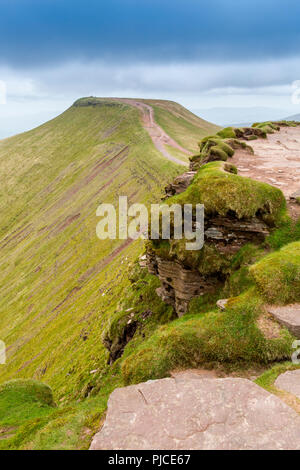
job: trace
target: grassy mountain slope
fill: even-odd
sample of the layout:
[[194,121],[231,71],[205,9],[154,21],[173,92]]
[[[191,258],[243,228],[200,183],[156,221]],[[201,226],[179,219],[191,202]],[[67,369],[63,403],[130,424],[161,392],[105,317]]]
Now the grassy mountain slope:
[[103,101],[103,105],[94,107],[72,107],[56,119],[32,131],[1,142],[0,148],[1,175],[3,180],[0,199],[1,266],[0,335],[8,347],[8,365],[0,372],[3,378],[34,376],[38,378],[44,377],[57,385],[57,373],[61,365],[66,363],[66,355],[73,362],[73,351],[82,331],[90,324],[101,333],[101,325],[96,324],[99,312],[106,311],[104,294],[108,287],[112,288],[113,278],[117,276],[118,272],[105,273],[105,268],[124,250],[134,250],[127,242],[98,240],[95,231],[97,222],[96,209],[100,202],[116,202],[119,195],[128,195],[129,202],[157,199],[166,181],[178,171],[175,166],[159,155],[140,123],[138,111],[125,105]]
[[[0,142],[0,171],[1,175],[0,202],[0,338],[7,344],[7,365],[0,365],[0,382],[15,379],[35,379],[49,384],[53,389],[55,401],[62,406],[75,400],[85,400],[84,403],[50,414],[54,421],[52,433],[47,420],[35,421],[20,431],[10,445],[14,448],[24,445],[38,429],[47,426],[47,440],[42,433],[37,443],[28,447],[47,448],[77,448],[81,430],[92,411],[97,422],[99,410],[104,410],[108,393],[117,385],[117,379],[111,378],[98,395],[97,404],[89,402],[91,382],[101,383],[109,370],[107,363],[108,353],[102,343],[103,332],[129,284],[128,275],[130,265],[142,251],[142,242],[99,240],[96,236],[96,208],[102,202],[118,203],[118,195],[127,195],[130,203],[159,201],[165,185],[183,169],[167,160],[158,152],[142,123],[138,110],[131,106],[107,99],[98,99],[96,105],[88,105],[89,100],[82,99],[55,119],[35,129]],[[206,126],[204,132],[210,133],[212,129]],[[60,432],[56,430],[61,419]],[[199,126],[199,140],[202,131]]]

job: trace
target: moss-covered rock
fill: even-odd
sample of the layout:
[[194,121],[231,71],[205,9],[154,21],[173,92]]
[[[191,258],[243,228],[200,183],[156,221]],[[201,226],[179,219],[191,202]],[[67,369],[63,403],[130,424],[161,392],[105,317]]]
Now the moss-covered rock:
[[255,140],[258,138],[266,138],[267,134],[264,129],[251,127],[244,127],[242,128],[235,128],[235,132],[238,139],[243,139],[248,141],[251,140]]
[[234,128],[232,127],[227,127],[217,132],[217,135],[221,137],[222,139],[231,138],[235,139],[236,138],[236,134]]
[[234,214],[239,219],[247,217],[253,217],[257,215],[263,218],[270,225],[274,225],[278,224],[286,209],[286,202],[281,190],[267,184],[224,171],[224,164],[220,162],[213,162],[207,164],[201,168],[186,191],[169,199],[167,203],[192,204],[202,203],[205,207],[205,211],[206,215],[218,214],[225,217],[229,212]]
[[299,123],[296,121],[290,121],[282,120],[280,121],[274,121],[258,122],[253,124],[252,127],[254,128],[258,128],[263,129],[264,127],[268,127],[271,129],[271,133],[274,131],[279,131],[280,129],[280,127],[297,127],[300,123]]
[[194,170],[198,169],[201,166],[208,162],[215,161],[226,161],[228,158],[233,156],[234,152],[233,148],[229,145],[220,137],[218,135],[211,137],[204,138],[199,144],[200,153],[190,158],[191,164],[191,169]]
[[244,141],[240,140],[236,138],[225,138],[224,141],[226,143],[234,150],[241,149],[241,150],[245,150],[249,153],[255,154],[253,148]]
[[216,161],[226,161],[228,157],[232,157],[236,149],[242,149],[254,153],[252,148],[243,141],[248,141],[260,138],[266,138],[268,133],[272,132],[281,128],[277,125],[270,123],[263,123],[261,124],[255,124],[254,126],[241,128],[227,127],[217,132],[217,134],[213,136],[208,136],[202,139],[199,143],[200,152],[190,158],[190,169],[194,171],[198,169],[203,165],[209,162]]

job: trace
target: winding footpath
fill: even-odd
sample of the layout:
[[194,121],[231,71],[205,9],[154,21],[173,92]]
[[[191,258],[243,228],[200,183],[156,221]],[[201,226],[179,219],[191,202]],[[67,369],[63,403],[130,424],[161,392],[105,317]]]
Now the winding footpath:
[[132,99],[119,99],[118,97],[117,101],[125,103],[130,105],[136,108],[140,111],[142,119],[143,126],[146,130],[151,138],[155,146],[160,153],[164,155],[164,157],[173,162],[180,165],[188,167],[188,163],[185,162],[175,157],[168,152],[165,146],[167,145],[184,153],[187,155],[192,155],[192,153],[186,149],[181,146],[164,131],[155,121],[153,108],[149,105],[140,101]]

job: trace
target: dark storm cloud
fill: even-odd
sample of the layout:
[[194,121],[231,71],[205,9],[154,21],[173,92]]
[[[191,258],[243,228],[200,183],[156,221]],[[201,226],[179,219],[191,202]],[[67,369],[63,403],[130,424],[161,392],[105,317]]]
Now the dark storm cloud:
[[208,60],[212,62],[220,60],[248,60],[294,55],[299,54],[299,30],[300,2],[296,0],[266,0],[262,1],[214,0],[208,1],[192,0],[83,0],[0,0],[0,64],[16,67],[32,66],[62,62],[78,59],[91,60],[98,59],[117,62],[154,61],[166,62],[186,60]]

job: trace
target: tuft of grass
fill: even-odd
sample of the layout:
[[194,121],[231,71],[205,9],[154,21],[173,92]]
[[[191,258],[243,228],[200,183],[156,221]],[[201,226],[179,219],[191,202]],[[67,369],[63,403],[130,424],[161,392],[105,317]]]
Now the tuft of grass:
[[217,135],[221,137],[222,139],[231,138],[235,139],[236,138],[236,134],[234,128],[232,127],[227,127],[217,132]]
[[266,133],[267,134],[271,134],[275,132],[280,130],[280,126],[270,121],[266,121],[268,122],[256,123],[254,123],[252,127],[255,128],[260,129]]
[[227,277],[226,282],[224,288],[223,297],[235,297],[246,291],[254,285],[253,277],[250,274],[249,269],[251,265],[261,259],[266,253],[264,249],[258,246],[248,243],[241,248],[233,257],[230,264],[229,276]]
[[275,304],[286,304],[300,301],[300,242],[295,242],[287,245],[275,252],[270,254],[257,263],[250,267],[250,272],[259,291],[266,301]]
[[292,242],[296,241],[300,241],[300,220],[294,221],[289,217],[285,217],[279,227],[275,230],[266,238],[265,245],[269,248],[276,250]]
[[19,379],[3,383],[0,387],[0,428],[5,427],[11,427],[15,429],[27,422],[28,420],[44,418],[53,412],[56,405],[54,403],[52,391],[50,387],[40,382],[32,380]]
[[210,136],[203,139],[199,142],[200,153],[190,158],[191,163],[194,170],[209,162],[216,161],[227,161],[228,158],[233,156],[235,150],[223,140],[220,136],[216,135],[217,136]]

